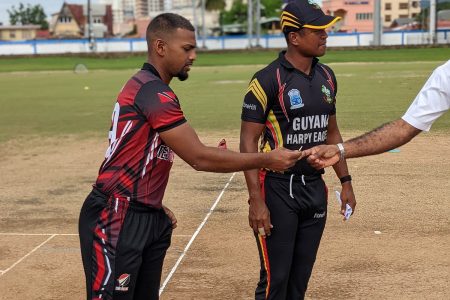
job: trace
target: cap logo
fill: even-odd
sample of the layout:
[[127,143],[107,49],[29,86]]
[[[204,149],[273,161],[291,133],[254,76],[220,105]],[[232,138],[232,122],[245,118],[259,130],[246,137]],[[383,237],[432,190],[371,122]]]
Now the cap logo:
[[316,9],[321,9],[318,3],[317,4],[315,0],[308,0],[308,3],[314,7]]

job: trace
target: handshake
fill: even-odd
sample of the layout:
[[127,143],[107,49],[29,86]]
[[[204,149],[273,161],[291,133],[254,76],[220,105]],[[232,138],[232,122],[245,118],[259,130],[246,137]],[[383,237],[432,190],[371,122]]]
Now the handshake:
[[295,165],[297,161],[306,157],[309,164],[318,170],[335,164],[344,158],[344,150],[341,143],[337,145],[319,145],[306,150],[288,150],[284,148],[278,148],[268,153],[269,156],[273,156],[269,159],[273,160],[273,166],[267,168],[276,171],[283,171]]

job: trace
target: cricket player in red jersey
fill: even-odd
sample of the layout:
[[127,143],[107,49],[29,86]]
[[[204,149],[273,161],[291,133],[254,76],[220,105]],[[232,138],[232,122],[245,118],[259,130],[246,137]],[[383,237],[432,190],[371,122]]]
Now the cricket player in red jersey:
[[280,149],[266,153],[240,153],[203,145],[194,131],[187,122],[181,109],[179,100],[168,84],[176,76],[182,81],[188,78],[188,72],[196,57],[196,44],[194,28],[188,20],[176,14],[164,13],[153,19],[147,29],[148,61],[125,85],[119,95],[112,116],[112,124],[109,136],[110,143],[93,189],[85,201],[80,213],[79,230],[82,256],[86,279],[87,299],[158,299],[163,261],[171,240],[171,236],[176,220],[171,211],[161,205],[175,153],[197,170],[216,172],[227,172],[263,168],[282,171],[294,165],[302,156],[302,152]]

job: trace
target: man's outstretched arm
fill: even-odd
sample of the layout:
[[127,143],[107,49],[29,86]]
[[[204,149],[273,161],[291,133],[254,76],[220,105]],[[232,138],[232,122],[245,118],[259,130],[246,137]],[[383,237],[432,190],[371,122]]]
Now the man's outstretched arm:
[[[402,119],[399,119],[383,125],[367,133],[347,141],[343,143],[344,154],[345,158],[351,158],[378,154],[382,153],[405,144],[422,131],[414,127]],[[340,159],[340,148],[336,145],[320,145],[304,151],[304,155],[310,155],[308,158],[308,162],[316,168],[323,168],[336,164]]]
[[191,166],[198,171],[220,172],[230,172],[263,168],[268,168],[278,171],[283,171],[293,166],[297,161],[303,157],[301,151],[293,151],[282,148],[277,149],[268,153],[239,153],[215,147],[209,147],[204,145],[199,139],[193,128],[187,122],[169,130],[160,132],[161,139],[179,156]]

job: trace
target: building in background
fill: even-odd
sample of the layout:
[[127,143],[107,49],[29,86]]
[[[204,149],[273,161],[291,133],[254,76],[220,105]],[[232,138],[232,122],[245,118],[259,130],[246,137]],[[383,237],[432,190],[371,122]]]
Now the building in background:
[[36,39],[40,30],[41,26],[39,25],[8,25],[6,26],[0,26],[0,40],[10,41],[29,40]]
[[347,32],[373,32],[373,22],[374,0],[322,0],[322,10],[327,14],[335,16],[340,16],[341,20],[334,25],[331,29],[332,31]]
[[[374,25],[374,0],[323,0],[322,7],[325,13],[342,17],[341,21],[337,23],[333,30],[335,31],[352,32],[372,32]],[[419,0],[381,0],[381,22],[384,28],[389,28],[393,25],[400,24],[403,26],[414,23],[416,17],[421,11]]]
[[[419,14],[421,10],[419,0],[381,0],[381,11],[382,21],[383,27],[388,28],[388,27],[395,28],[393,25],[399,24],[401,26],[413,26],[416,18]],[[410,28],[413,29],[418,29],[416,28]]]
[[116,36],[123,36],[135,32],[135,2],[137,3],[139,1],[131,0],[99,0],[99,3],[105,5],[111,5],[112,9],[113,19],[113,34]]
[[[62,8],[58,13],[52,14],[52,18],[50,26],[50,33],[55,38],[82,38],[88,36],[88,14],[86,5],[71,4],[64,2]],[[111,5],[95,4],[91,4],[92,26],[93,34],[95,38],[100,38],[111,37],[113,34],[113,17]]]

